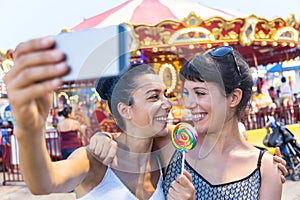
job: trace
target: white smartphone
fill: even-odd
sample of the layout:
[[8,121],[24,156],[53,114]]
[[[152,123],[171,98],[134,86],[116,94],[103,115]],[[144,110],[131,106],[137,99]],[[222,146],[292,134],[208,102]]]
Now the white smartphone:
[[110,76],[118,74],[124,70],[125,68],[129,66],[130,52],[129,43],[130,31],[127,26],[122,24],[123,25],[114,25],[101,28],[89,29],[73,32],[65,32],[58,35],[54,36],[55,43],[55,47],[63,51],[66,56],[66,61],[70,68],[70,73],[63,77],[63,81],[74,81],[92,79],[96,79],[105,76]]

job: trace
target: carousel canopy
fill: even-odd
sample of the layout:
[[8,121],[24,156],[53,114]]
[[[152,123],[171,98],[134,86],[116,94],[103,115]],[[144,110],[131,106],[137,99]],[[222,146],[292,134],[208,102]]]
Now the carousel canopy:
[[81,23],[72,28],[72,30],[80,30],[88,28],[97,28],[105,26],[113,25],[117,25],[125,22],[138,25],[139,24],[156,25],[156,24],[165,20],[173,20],[178,21],[183,19],[193,12],[200,14],[202,18],[206,19],[217,16],[226,19],[231,19],[245,14],[235,11],[227,11],[213,8],[203,5],[185,0],[129,0],[105,12],[92,17],[86,19]]
[[[158,56],[162,54],[170,54],[187,59],[191,56],[216,46],[227,45],[231,45],[241,53],[250,66],[266,65],[270,63],[280,62],[294,58],[300,55],[300,41],[299,37],[300,29],[300,25],[292,14],[288,19],[277,18],[270,20],[253,15],[246,16],[243,14],[235,12],[230,12],[219,9],[208,7],[200,4],[184,0],[180,1],[170,0],[129,0],[105,12],[85,20],[71,29],[73,30],[80,30],[88,28],[96,28],[115,24],[126,23],[132,31],[133,40],[131,46],[138,54],[133,56],[140,57],[141,52],[147,58]],[[154,60],[148,60],[150,63]]]

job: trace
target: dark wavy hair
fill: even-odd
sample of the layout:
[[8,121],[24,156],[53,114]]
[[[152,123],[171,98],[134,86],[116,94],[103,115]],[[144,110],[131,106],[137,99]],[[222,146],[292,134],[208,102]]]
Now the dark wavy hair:
[[[211,49],[203,54],[195,56],[185,63],[180,70],[180,79],[183,81],[188,80],[192,81],[207,82],[212,82],[217,83],[226,96],[234,91],[234,89],[239,88],[243,91],[242,99],[237,107],[236,112],[237,115],[240,119],[241,111],[245,110],[251,98],[252,92],[253,81],[252,77],[251,72],[247,63],[237,51],[234,51],[233,53],[235,60],[231,54],[219,57],[214,57],[209,53]],[[235,61],[238,66],[238,70]]]
[[107,100],[109,108],[116,121],[118,125],[122,130],[126,130],[124,122],[118,111],[117,107],[118,103],[122,102],[127,105],[134,105],[134,100],[131,94],[137,89],[138,85],[136,79],[140,76],[148,74],[156,74],[151,66],[143,64],[134,65],[130,66],[128,70],[122,74],[117,76],[103,77],[99,79],[96,84],[96,90],[102,99]]

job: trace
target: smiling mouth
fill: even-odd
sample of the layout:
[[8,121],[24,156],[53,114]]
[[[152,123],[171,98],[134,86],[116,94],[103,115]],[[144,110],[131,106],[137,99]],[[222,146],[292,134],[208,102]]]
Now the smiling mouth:
[[169,122],[170,118],[164,117],[157,117],[156,116],[155,121],[164,122],[164,123]]
[[182,117],[177,119],[177,120],[184,121],[199,121],[203,119],[204,119],[204,118],[206,114],[193,114],[195,115],[182,116]]
[[190,115],[181,117],[182,118],[174,118],[162,117],[158,117],[154,119],[157,121],[164,122],[168,123],[167,122],[173,123],[171,122],[186,121],[198,121],[204,119],[204,118],[206,114],[201,113],[201,114]]
[[203,120],[206,114],[202,113],[198,114],[197,114],[190,116],[190,117],[192,121],[198,121]]

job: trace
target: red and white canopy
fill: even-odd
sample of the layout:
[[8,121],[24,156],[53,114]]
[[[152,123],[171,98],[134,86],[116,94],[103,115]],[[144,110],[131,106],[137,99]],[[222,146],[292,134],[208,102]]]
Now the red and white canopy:
[[299,56],[300,30],[300,26],[293,14],[287,19],[277,18],[270,20],[252,15],[244,14],[237,11],[228,11],[210,7],[194,2],[187,0],[128,0],[123,3],[111,9],[85,20],[72,28],[70,29],[76,31],[91,28],[96,28],[126,23],[131,25],[133,36],[135,42],[131,42],[131,49],[142,49],[152,53],[157,51],[162,52],[177,51],[182,53],[186,59],[189,55],[193,55],[200,50],[222,45],[228,45],[232,46],[242,54],[250,66],[257,66],[261,64],[265,65],[269,63],[280,62],[294,58]]
[[162,21],[167,20],[180,21],[185,18],[192,12],[199,16],[203,19],[207,19],[213,17],[220,17],[229,20],[236,17],[242,17],[245,15],[239,12],[227,11],[218,9],[210,7],[186,0],[128,0],[123,3],[111,9],[90,18],[84,20],[84,21],[72,28],[72,30],[80,30],[88,28],[95,28],[107,26],[112,25],[117,25],[125,22],[132,24],[141,24],[154,25]]

